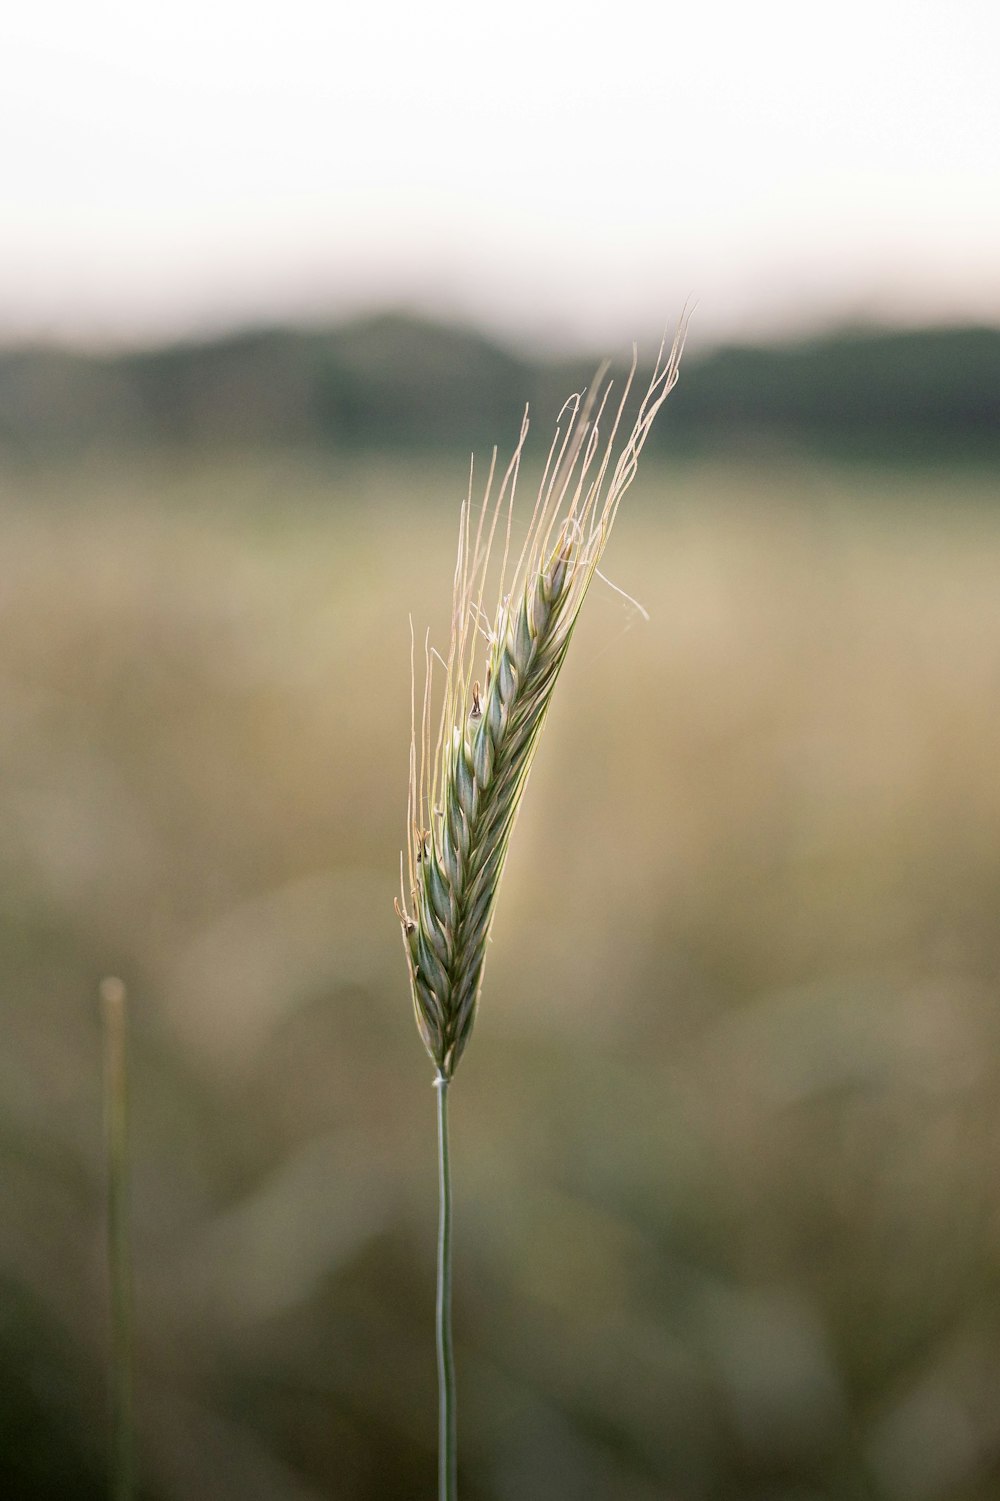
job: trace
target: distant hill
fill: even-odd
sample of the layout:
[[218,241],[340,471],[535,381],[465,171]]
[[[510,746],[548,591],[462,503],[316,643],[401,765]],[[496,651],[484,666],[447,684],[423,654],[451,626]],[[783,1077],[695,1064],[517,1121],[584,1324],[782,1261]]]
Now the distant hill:
[[[16,462],[74,458],[97,451],[316,446],[337,449],[481,449],[495,442],[509,446],[526,400],[547,425],[567,393],[586,383],[597,361],[542,361],[503,348],[479,332],[386,313],[323,330],[253,329],[213,341],[181,343],[147,351],[97,357],[44,346],[0,351],[0,456]],[[690,352],[656,441],[678,453],[818,451],[867,458],[1000,457],[1000,330],[971,328],[907,332],[851,331],[781,346],[721,348],[700,357]]]
[[731,446],[735,442],[791,442],[800,447],[868,457],[932,457],[940,453],[975,458],[1000,456],[1000,329],[958,328],[892,332],[871,330],[838,333],[800,343],[758,348],[732,347],[720,349],[688,370],[681,423],[704,447],[716,440]]

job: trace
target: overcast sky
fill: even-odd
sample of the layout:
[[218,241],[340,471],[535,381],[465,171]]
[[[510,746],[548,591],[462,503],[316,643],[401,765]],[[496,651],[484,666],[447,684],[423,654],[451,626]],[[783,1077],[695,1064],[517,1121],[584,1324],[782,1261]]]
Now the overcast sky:
[[837,7],[775,1],[670,5],[510,0],[505,4],[243,1],[39,0],[6,10],[0,29],[0,337],[23,333],[127,340],[263,320],[328,316],[388,303],[459,315],[532,338],[598,342],[642,333],[671,319],[693,294],[702,338],[862,317],[1000,320],[1000,7],[995,0],[841,0]]

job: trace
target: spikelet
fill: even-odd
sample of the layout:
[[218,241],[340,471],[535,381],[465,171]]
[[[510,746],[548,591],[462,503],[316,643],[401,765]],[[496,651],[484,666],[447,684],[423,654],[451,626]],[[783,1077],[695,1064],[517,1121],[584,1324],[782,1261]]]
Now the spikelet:
[[[450,1079],[472,1031],[480,993],[487,943],[510,836],[543,722],[586,592],[596,572],[622,498],[635,476],[639,456],[656,414],[676,382],[684,332],[683,322],[669,350],[661,348],[631,433],[615,454],[624,410],[635,377],[636,355],[615,406],[602,369],[586,400],[574,395],[564,406],[541,481],[528,534],[508,585],[513,500],[528,425],[526,415],[515,452],[494,496],[495,451],[483,501],[474,519],[470,493],[461,511],[448,662],[425,646],[425,688],[419,725],[414,701],[410,759],[407,852],[402,864],[402,901],[395,904],[402,926],[418,1029],[441,1079]],[[500,529],[505,534],[497,603],[492,617],[483,608],[491,555]],[[435,660],[444,666],[444,686],[438,733],[432,744],[431,719]],[[476,678],[475,660],[480,638],[485,638],[485,664]]]

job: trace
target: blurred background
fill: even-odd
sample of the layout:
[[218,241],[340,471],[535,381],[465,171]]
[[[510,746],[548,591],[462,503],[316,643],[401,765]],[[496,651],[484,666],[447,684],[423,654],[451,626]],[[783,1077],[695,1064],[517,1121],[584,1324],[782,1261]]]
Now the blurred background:
[[503,8],[176,3],[169,8],[55,1],[5,15],[0,73],[0,1007],[0,1492],[16,1501],[108,1494],[108,1339],[98,982],[118,973],[130,991],[139,1448],[146,1501],[410,1501],[435,1489],[434,1095],[413,1018],[393,902],[405,822],[410,624],[446,638],[457,516],[474,450],[477,486],[531,408],[523,503],[565,397],[638,338],[644,366],[687,302],[697,303],[684,366],[621,514],[605,570],[652,618],[597,581],[526,794],[498,911],[479,1022],[453,1091],[461,1495],[475,1501],[980,1501],[1000,1495],[1000,1007],[1000,425],[999,19],[992,3],[643,7],[513,1]]

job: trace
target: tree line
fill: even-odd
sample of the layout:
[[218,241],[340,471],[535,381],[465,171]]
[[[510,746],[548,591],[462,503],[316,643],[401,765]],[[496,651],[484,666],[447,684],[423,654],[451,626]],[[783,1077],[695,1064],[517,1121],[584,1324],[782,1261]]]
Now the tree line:
[[[526,402],[548,427],[567,392],[587,384],[597,360],[533,357],[502,346],[479,332],[387,312],[322,330],[262,329],[137,351],[98,355],[39,345],[0,351],[0,454],[14,460],[57,460],[101,450],[314,447],[344,450],[452,450],[511,444]],[[665,450],[683,455],[810,451],[848,459],[996,458],[1000,453],[1000,328],[949,328],[909,331],[847,330],[785,344],[722,347],[700,354],[691,347],[656,441]]]

